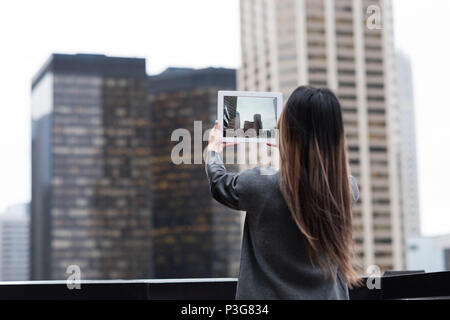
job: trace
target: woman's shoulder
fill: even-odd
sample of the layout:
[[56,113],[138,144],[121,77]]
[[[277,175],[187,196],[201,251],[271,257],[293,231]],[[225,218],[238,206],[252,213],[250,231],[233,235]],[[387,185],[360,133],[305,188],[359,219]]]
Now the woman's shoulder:
[[278,172],[276,169],[269,167],[257,167],[250,169],[248,169],[240,173],[237,182],[237,189],[243,198],[255,200],[262,196],[267,196],[273,189],[278,187]]
[[265,203],[275,194],[278,187],[278,171],[272,168],[266,167],[257,167],[245,170],[238,175],[236,189],[239,195],[241,205],[244,210],[248,212],[260,212]]
[[256,182],[266,184],[274,182],[272,181],[277,181],[278,177],[278,171],[271,167],[257,167],[245,170],[239,174],[239,178],[244,185],[254,186]]

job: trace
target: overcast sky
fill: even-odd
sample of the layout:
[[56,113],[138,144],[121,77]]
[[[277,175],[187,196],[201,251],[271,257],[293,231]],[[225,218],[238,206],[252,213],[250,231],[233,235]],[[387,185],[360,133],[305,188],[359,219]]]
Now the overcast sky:
[[[239,24],[239,0],[152,0],[103,1],[98,0],[30,1],[0,1],[0,211],[11,204],[30,200],[30,79],[51,53],[99,53],[116,56],[134,56],[147,58],[147,71],[151,74],[160,72],[169,66],[205,67],[209,66],[238,67],[240,63]],[[450,44],[448,40],[450,0],[394,0],[395,28],[397,47],[412,58],[417,114],[417,128],[422,231],[426,234],[450,233],[450,206],[447,195],[450,191],[450,105],[448,97],[450,66]]]
[[244,125],[244,122],[247,121],[253,122],[255,114],[261,114],[261,120],[263,125],[263,129],[273,129],[276,125],[276,115],[274,107],[274,101],[277,98],[271,98],[263,97],[265,98],[247,97],[238,97],[237,104],[237,112],[239,112],[240,120],[240,125],[243,129]]

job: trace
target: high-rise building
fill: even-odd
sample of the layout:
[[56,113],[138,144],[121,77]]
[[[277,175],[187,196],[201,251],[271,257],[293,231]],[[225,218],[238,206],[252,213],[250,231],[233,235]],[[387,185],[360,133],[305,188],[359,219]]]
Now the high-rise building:
[[238,73],[238,86],[239,90],[272,91],[282,91],[286,98],[298,85],[326,86],[333,90],[341,100],[348,147],[348,156],[352,173],[358,180],[361,194],[359,203],[354,207],[354,235],[357,253],[364,267],[376,264],[382,269],[401,269],[405,267],[404,242],[402,231],[402,217],[400,213],[400,197],[395,146],[392,137],[392,111],[396,86],[393,73],[395,62],[392,28],[392,8],[389,0],[241,0],[241,32],[242,66]]
[[150,154],[150,134],[149,112],[147,104],[147,77],[144,59],[107,57],[102,55],[73,55],[53,54],[32,81],[32,194],[31,217],[31,279],[67,279],[67,267],[74,264],[80,268],[82,279],[141,278],[152,276],[151,243],[150,239],[151,217],[149,158]]
[[412,237],[417,237],[421,236],[418,182],[417,154],[416,147],[416,128],[414,98],[411,63],[408,57],[402,53],[397,53],[397,80],[398,85],[397,106],[395,121],[397,122],[397,147],[399,166],[401,197],[401,207],[404,220],[404,232],[405,242]]
[[[218,277],[237,276],[239,261],[241,237],[241,215],[221,205],[211,198],[202,158],[202,149],[207,146],[205,140],[202,144],[203,132],[212,127],[217,117],[217,90],[234,90],[236,86],[236,71],[231,69],[209,68],[196,70],[184,68],[169,68],[161,74],[149,77],[148,87],[151,129],[151,151],[150,156],[153,223],[152,235],[155,258],[155,277],[160,278],[193,277]],[[178,128],[187,133],[192,140],[187,142],[191,149],[192,154],[187,155],[188,163],[176,164],[171,159],[172,149],[183,140],[177,134],[171,142],[171,136]],[[194,121],[201,121],[199,128],[194,129]],[[194,151],[201,152],[194,157]]]
[[12,206],[6,209],[6,211],[0,214],[0,281],[24,281],[29,279],[29,203],[25,204],[20,204]]
[[423,270],[427,272],[437,272],[450,270],[450,234],[449,234],[430,237],[418,236],[416,237],[412,236],[407,239],[408,246],[407,263],[408,270]]

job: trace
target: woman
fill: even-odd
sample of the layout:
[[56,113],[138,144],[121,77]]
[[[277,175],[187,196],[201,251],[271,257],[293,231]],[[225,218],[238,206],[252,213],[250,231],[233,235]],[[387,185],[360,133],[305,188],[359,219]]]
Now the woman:
[[279,135],[280,171],[267,175],[267,169],[256,168],[237,174],[227,172],[219,156],[224,147],[218,122],[210,133],[207,150],[206,169],[213,197],[221,203],[233,209],[246,211],[239,278],[236,299],[348,299],[348,288],[357,284],[359,280],[352,266],[350,249],[352,244],[352,218],[351,205],[357,201],[359,193],[355,180],[349,175],[345,149],[345,138],[340,103],[334,94],[328,89],[302,86],[296,89],[289,98],[278,122]]

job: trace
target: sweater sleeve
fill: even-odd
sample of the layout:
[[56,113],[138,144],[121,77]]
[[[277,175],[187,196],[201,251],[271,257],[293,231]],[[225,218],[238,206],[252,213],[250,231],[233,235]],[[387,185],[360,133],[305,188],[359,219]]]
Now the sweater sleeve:
[[241,205],[239,187],[239,173],[228,173],[218,153],[211,151],[207,153],[206,164],[206,174],[208,178],[211,193],[214,199],[226,206],[236,210],[245,210]]
[[353,176],[349,176],[349,178],[352,194],[353,205],[356,204],[359,198],[360,192],[359,194],[359,189],[356,181],[354,177]]

